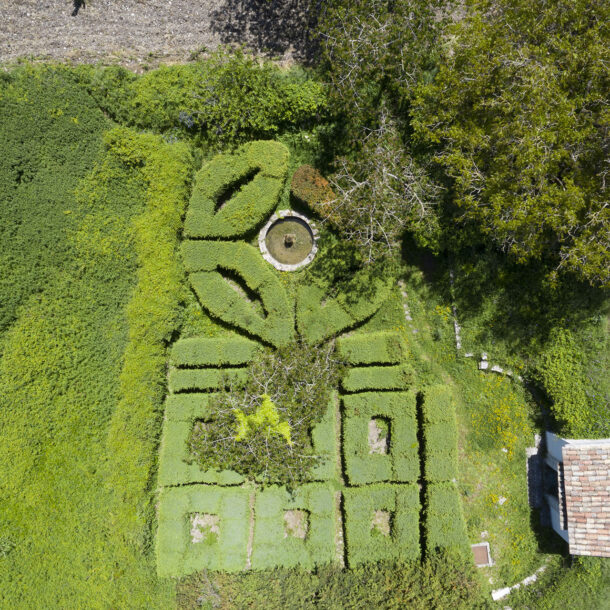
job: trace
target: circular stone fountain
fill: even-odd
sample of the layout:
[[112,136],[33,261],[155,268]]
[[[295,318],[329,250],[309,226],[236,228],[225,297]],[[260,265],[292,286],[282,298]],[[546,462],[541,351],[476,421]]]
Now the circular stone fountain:
[[317,232],[310,220],[298,213],[291,210],[283,210],[275,213],[261,231],[258,240],[260,249],[264,258],[276,268],[283,271],[292,271],[300,268],[310,263],[313,259],[317,250]]

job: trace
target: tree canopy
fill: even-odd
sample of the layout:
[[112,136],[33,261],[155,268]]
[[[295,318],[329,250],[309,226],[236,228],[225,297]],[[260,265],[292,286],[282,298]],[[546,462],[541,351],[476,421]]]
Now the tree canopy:
[[608,247],[610,243],[610,208],[607,191],[610,108],[608,101],[608,64],[610,57],[608,41],[609,5],[603,1],[579,0],[473,0],[466,17],[449,28],[444,54],[434,82],[419,85],[412,111],[412,124],[418,141],[436,147],[436,159],[452,179],[459,221],[474,221],[495,244],[521,262],[539,258],[550,264],[553,272],[570,271],[593,284],[610,286]]

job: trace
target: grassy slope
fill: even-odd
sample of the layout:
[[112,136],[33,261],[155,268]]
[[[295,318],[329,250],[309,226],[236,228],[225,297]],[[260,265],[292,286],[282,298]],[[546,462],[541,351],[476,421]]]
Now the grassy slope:
[[[117,496],[108,484],[107,447],[108,424],[119,397],[119,379],[129,335],[126,308],[136,283],[137,264],[132,226],[135,217],[146,212],[147,185],[137,169],[109,152],[103,158],[101,133],[109,124],[83,93],[60,74],[37,70],[20,77],[11,95],[17,100],[32,99],[32,112],[12,114],[10,128],[30,153],[39,155],[32,164],[42,197],[32,197],[30,188],[16,190],[9,207],[3,206],[3,225],[18,229],[3,244],[14,266],[12,279],[20,300],[5,302],[5,320],[16,320],[3,337],[0,370],[0,538],[2,545],[0,580],[3,607],[169,607],[174,592],[170,582],[158,582],[150,556],[125,551],[126,524],[111,517]],[[39,121],[42,139],[34,140],[29,129],[35,111],[41,116],[57,116],[61,123]],[[5,168],[20,151],[10,140],[2,155]],[[66,130],[84,123],[96,125],[66,138]],[[76,114],[77,122],[63,119],[56,109],[60,104],[65,113]],[[64,160],[70,150],[73,154],[69,163],[52,163],[49,158]],[[12,110],[4,89],[2,111]],[[73,192],[79,178],[88,175],[80,184],[78,197]],[[21,224],[14,216],[19,212],[26,216]],[[6,129],[8,120],[5,113],[0,124]],[[80,154],[73,141],[83,150],[97,153]],[[41,160],[48,141],[48,157]]]

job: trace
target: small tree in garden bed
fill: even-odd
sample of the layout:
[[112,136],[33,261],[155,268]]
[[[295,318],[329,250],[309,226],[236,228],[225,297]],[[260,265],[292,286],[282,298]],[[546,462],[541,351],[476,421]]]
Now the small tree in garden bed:
[[368,133],[361,150],[355,158],[338,158],[338,171],[331,177],[330,182],[337,197],[322,208],[323,216],[335,226],[342,237],[356,244],[362,252],[367,262],[372,262],[399,248],[403,233],[407,230],[412,231],[418,243],[424,246],[433,246],[437,241],[438,223],[435,208],[442,190],[426,174],[424,170],[404,149],[393,120],[387,113],[382,112],[379,128]]
[[340,374],[340,366],[334,355],[334,344],[312,348],[299,341],[276,351],[267,351],[250,366],[247,386],[242,389],[231,387],[226,391],[218,394],[211,405],[211,421],[196,425],[190,439],[190,449],[202,469],[227,469],[268,482],[294,483],[306,480],[309,472],[319,461],[313,450],[310,432],[312,427],[321,420],[327,407],[332,389],[337,386]]

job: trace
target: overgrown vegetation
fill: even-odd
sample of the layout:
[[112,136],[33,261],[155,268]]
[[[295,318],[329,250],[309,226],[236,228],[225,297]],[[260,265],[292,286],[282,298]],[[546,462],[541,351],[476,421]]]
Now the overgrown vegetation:
[[[333,2],[323,6],[320,23],[322,58],[317,75],[297,67],[285,70],[239,53],[215,52],[208,59],[137,76],[119,67],[22,66],[0,74],[0,578],[6,606],[171,608],[175,593],[171,577],[208,567],[179,584],[181,607],[355,608],[489,607],[488,587],[511,585],[547,564],[539,582],[510,596],[511,607],[555,608],[569,598],[575,606],[602,608],[610,590],[607,561],[585,558],[565,562],[563,542],[541,528],[527,501],[524,450],[547,425],[566,436],[609,436],[607,288],[608,284],[607,113],[607,8],[599,2],[558,3],[473,0],[458,8],[418,0]],[[267,268],[255,248],[256,231],[276,206],[306,206],[324,221],[318,257],[293,281]],[[445,554],[488,539],[495,564],[477,575],[464,557]],[[482,354],[514,370],[514,379],[480,372],[464,353]],[[197,178],[181,249],[178,244],[194,168],[210,156]],[[454,313],[462,325],[462,350],[455,353]],[[157,516],[160,522],[157,565],[152,550]],[[339,514],[344,521],[346,540],[335,539]],[[336,389],[342,390],[342,418],[336,416]],[[328,340],[347,331],[334,354]],[[402,298],[392,285],[398,275],[404,281]],[[335,359],[349,361],[349,371],[336,366]],[[296,492],[269,485],[287,482]]]
[[[254,476],[264,482],[276,482],[294,485],[307,479],[311,469],[318,461],[313,449],[310,431],[322,418],[329,402],[332,389],[337,385],[340,369],[332,344],[313,348],[301,341],[275,351],[269,350],[253,361],[249,369],[245,388],[232,387],[218,394],[211,404],[209,419],[194,428],[190,443],[191,451],[202,469],[233,470],[244,475]],[[273,414],[257,424],[263,409],[270,401],[273,405]],[[250,423],[245,428],[243,422]]]

